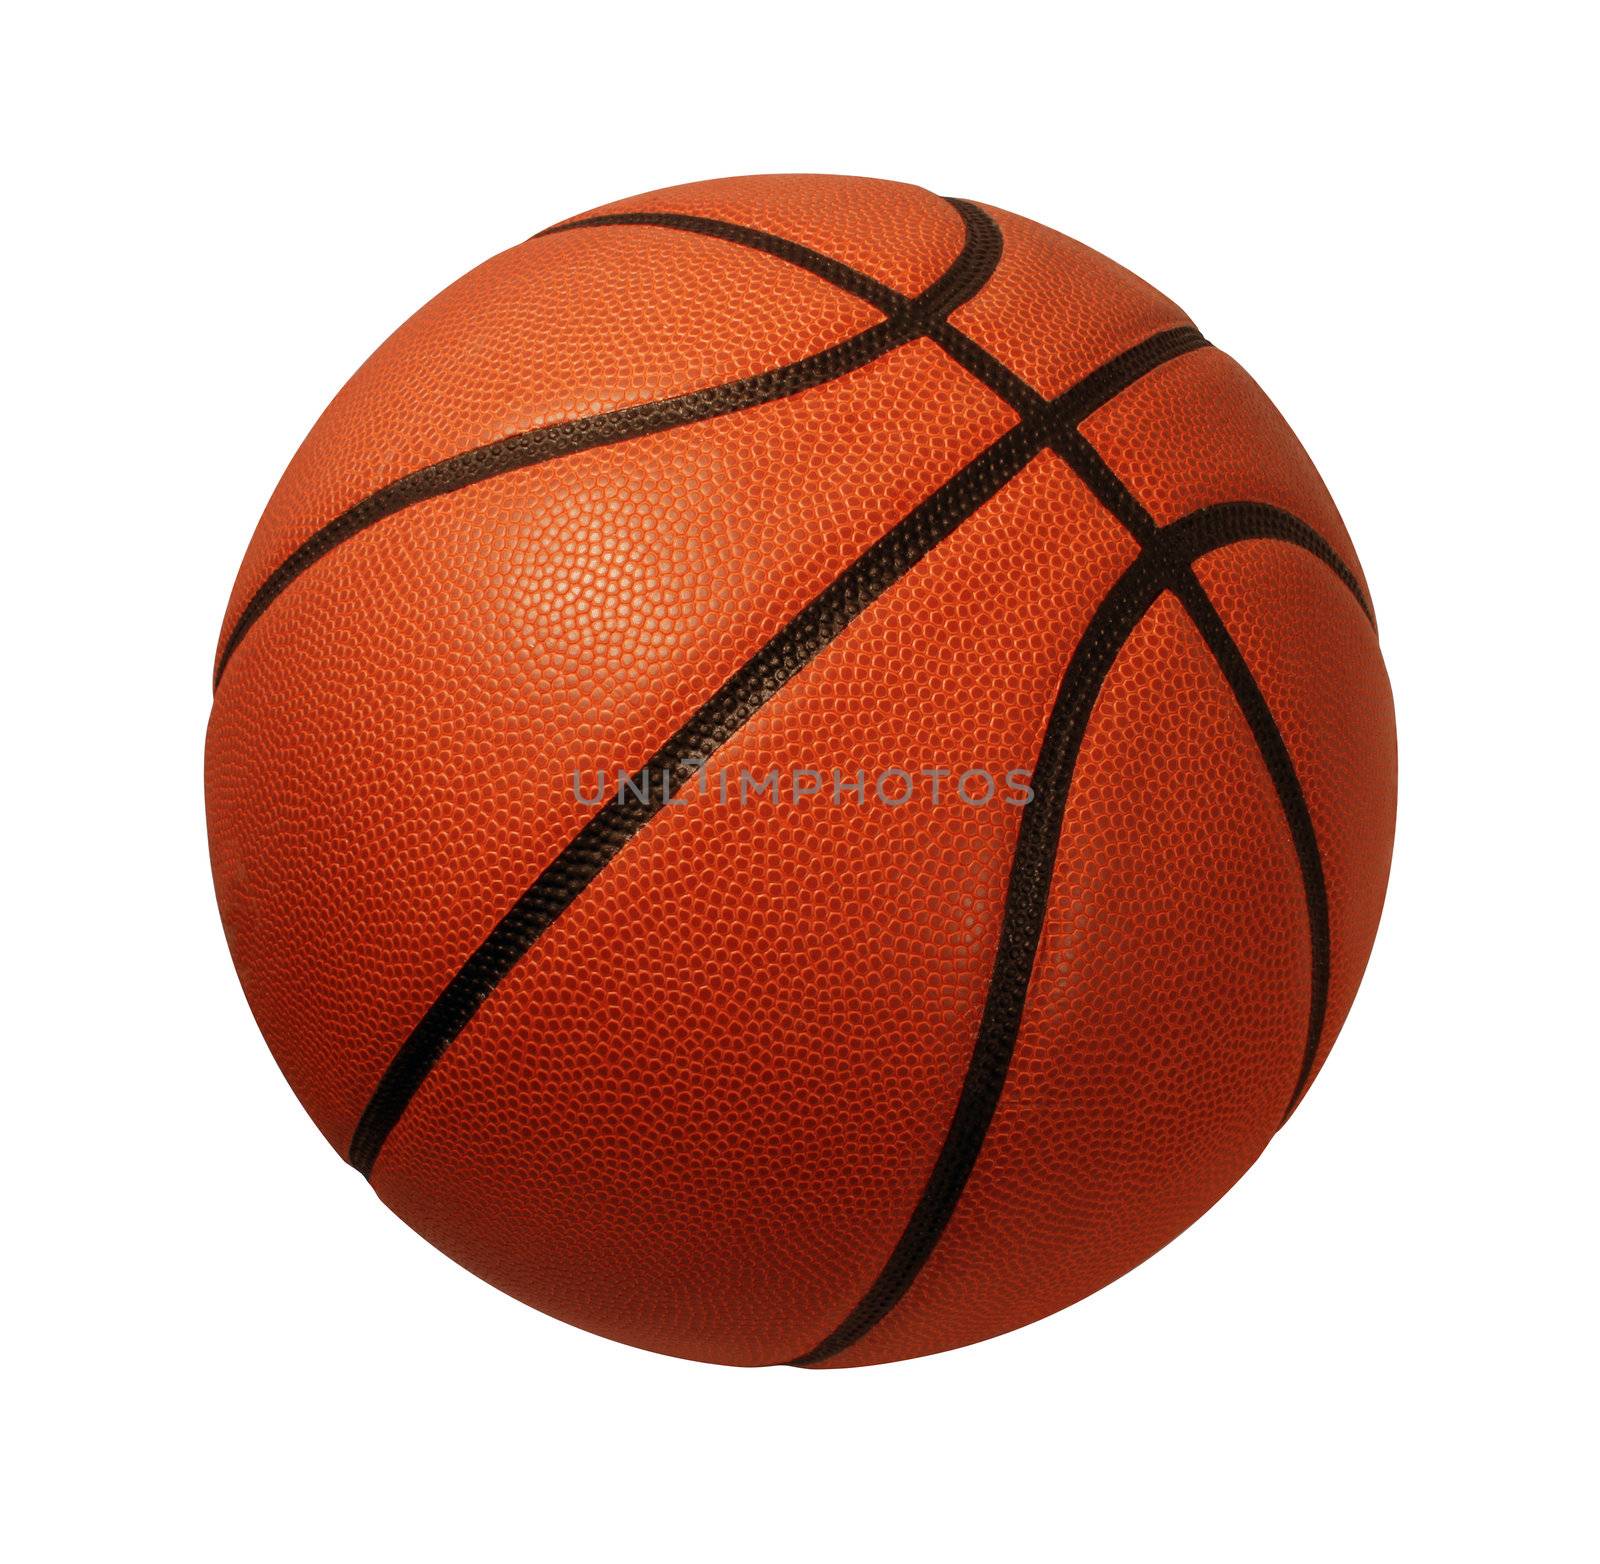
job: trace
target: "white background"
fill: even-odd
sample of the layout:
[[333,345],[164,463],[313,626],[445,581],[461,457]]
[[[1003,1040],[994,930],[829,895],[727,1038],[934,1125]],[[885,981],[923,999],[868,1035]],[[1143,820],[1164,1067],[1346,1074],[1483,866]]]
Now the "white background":
[[[1594,1558],[1595,629],[1593,124],[1575,7],[915,5],[538,5],[59,7],[12,15],[4,109],[8,163],[4,665],[7,673],[6,1328],[7,1530],[15,1559],[1075,1559]],[[1259,378],[1303,436],[1343,508],[1373,586],[1399,711],[1403,791],[1390,903],[1362,994],[1331,1064],[1288,1130],[1217,1210],[1140,1270],[1052,1321],[946,1357],[833,1375],[723,1370],[641,1354],[545,1320],[457,1269],[394,1220],[323,1143],[279,1077],[238,992],[210,895],[200,762],[216,626],[254,519],[305,428],[349,372],[410,310],[471,265],[569,213],[634,191],[730,172],[876,173],[1003,205],[1075,234],[1150,278]]]

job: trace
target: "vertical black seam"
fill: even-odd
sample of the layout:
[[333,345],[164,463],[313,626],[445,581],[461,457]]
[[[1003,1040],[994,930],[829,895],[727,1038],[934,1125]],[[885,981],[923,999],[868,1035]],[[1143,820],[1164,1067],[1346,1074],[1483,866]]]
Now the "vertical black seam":
[[1207,645],[1229,685],[1251,732],[1277,795],[1299,865],[1309,924],[1311,960],[1311,986],[1307,1036],[1300,1068],[1281,1122],[1287,1122],[1310,1079],[1324,1029],[1331,970],[1330,920],[1323,863],[1309,807],[1282,732],[1239,647],[1193,571],[1185,567],[1172,588]]
[[1023,810],[1006,893],[999,940],[978,1031],[956,1107],[926,1183],[895,1246],[873,1282],[840,1324],[814,1347],[790,1362],[795,1367],[813,1367],[858,1342],[895,1307],[927,1262],[952,1217],[986,1139],[1009,1071],[1043,928],[1068,793],[1083,737],[1105,678],[1123,644],[1164,587],[1165,564],[1155,553],[1144,553],[1122,575],[1100,605],[1073,652],[1052,707],[1032,777],[1033,797]]

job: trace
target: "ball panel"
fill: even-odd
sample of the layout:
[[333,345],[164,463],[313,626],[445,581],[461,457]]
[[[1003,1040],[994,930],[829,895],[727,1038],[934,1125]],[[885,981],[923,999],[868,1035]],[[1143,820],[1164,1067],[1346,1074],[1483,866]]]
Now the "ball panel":
[[1250,1166],[1280,1121],[1300,1065],[1310,998],[1308,925],[1297,862],[1276,794],[1232,693],[1181,607],[1168,595],[1152,608],[1113,666],[1087,731],[1067,805],[1049,907],[1012,1065],[994,1121],[960,1204],[932,1257],[897,1307],[862,1340],[823,1366],[846,1367],[935,1352],[1008,1331],[1068,1305],[1137,1265],[1200,1216]]
[[1316,833],[1328,891],[1331,951],[1328,1009],[1316,1066],[1319,1070],[1348,1013],[1373,944],[1387,884],[1396,809],[1397,761],[1392,697],[1375,632],[1349,590],[1316,559],[1284,542],[1256,541],[1223,550],[1196,563],[1196,573],[1245,656],[1283,734],[1303,790]]
[[950,315],[952,323],[1046,396],[1055,396],[1104,363],[1157,333],[1191,323],[1178,307],[1126,269],[1066,236],[1003,210],[985,206],[1002,231],[1004,246],[998,267],[986,287]]
[[573,766],[640,766],[751,654],[896,522],[1014,421],[1012,412],[925,342],[912,344],[838,381],[764,407],[514,473],[415,506],[350,539],[291,585],[242,642],[219,689],[208,736],[207,789],[215,881],[233,955],[258,1020],[291,1084],[341,1153],[381,1072],[422,1013],[499,917],[594,810],[573,798]]
[[[868,1286],[916,1202],[959,1091],[985,996],[1020,810],[1011,804],[962,804],[952,775],[934,804],[927,782],[902,806],[817,799],[780,808],[707,794],[661,812],[545,935],[446,1053],[391,1136],[373,1172],[376,1189],[405,1219],[470,1268],[536,1306],[612,1337],[675,1354],[744,1363],[784,1361],[815,1344]],[[733,775],[807,766],[824,775],[975,765],[996,776],[1031,766],[1064,659],[1134,548],[1053,457],[1042,457],[848,628],[714,758]]]
[[664,229],[597,229],[535,238],[485,263],[428,303],[384,343],[341,390],[306,438],[269,501],[240,571],[224,624],[223,641],[255,589],[308,536],[377,489],[422,467],[516,433],[722,384],[797,361],[864,330],[882,318],[871,306],[782,261],[736,246]]
[[812,248],[910,296],[920,292],[939,278],[963,248],[964,224],[948,202],[920,187],[875,179],[819,175],[785,175],[724,178],[671,187],[611,203],[580,215],[587,217],[623,212],[676,212],[751,227]]

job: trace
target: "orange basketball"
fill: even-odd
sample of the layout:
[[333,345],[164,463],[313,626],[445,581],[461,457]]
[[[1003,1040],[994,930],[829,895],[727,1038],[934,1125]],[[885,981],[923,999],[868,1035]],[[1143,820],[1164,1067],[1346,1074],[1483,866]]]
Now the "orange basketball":
[[1364,578],[1340,516],[1297,440],[1256,384],[1161,294],[1086,247],[1007,212],[889,182],[814,176],[719,179],[629,199],[552,228],[467,274],[384,342],[320,417],[269,500],[223,622],[207,751],[207,815],[219,905],[242,985],[280,1067],[321,1130],[401,1217],[462,1265],[535,1307],[605,1336],[666,1353],[732,1364],[864,1365],[944,1350],[1012,1329],[1072,1303],[1139,1263],[1202,1214],[1247,1169],[1319,1071],[1351,1002],[1378,925],[1396,798],[1393,710]]

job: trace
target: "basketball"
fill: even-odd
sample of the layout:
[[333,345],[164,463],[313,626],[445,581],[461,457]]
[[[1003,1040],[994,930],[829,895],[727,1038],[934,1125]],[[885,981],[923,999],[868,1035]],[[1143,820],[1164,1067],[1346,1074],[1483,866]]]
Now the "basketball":
[[1092,1294],[1165,1246],[1233,1186],[1304,1099],[1348,1013],[1376,932],[1388,874],[1397,786],[1394,717],[1369,590],[1340,514],[1295,435],[1253,380],[1161,293],[1081,243],[1001,209],[876,179],[791,176],[722,179],[639,195],[555,225],[467,273],[387,339],[330,403],[291,461],[250,541],[220,630],[206,752],[206,810],[217,899],[238,977],[275,1060],[314,1123],[399,1217],[462,1266],[544,1313],[638,1348],[730,1365],[866,1366],[943,1351],[1010,1331]]

